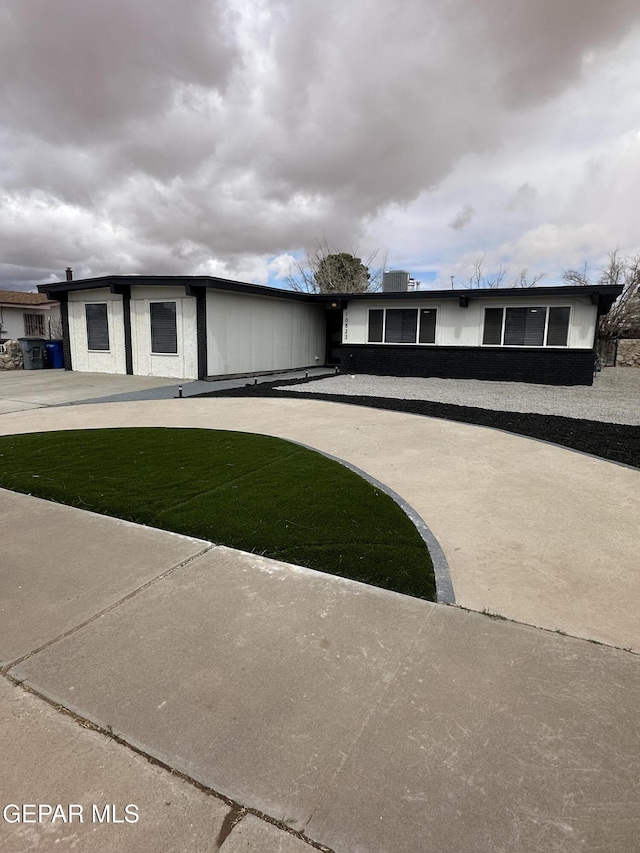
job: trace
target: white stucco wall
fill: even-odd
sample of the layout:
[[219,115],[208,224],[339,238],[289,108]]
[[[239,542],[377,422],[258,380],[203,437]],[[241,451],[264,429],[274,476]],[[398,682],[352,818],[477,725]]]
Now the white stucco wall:
[[211,290],[206,295],[207,322],[208,376],[300,368],[324,364],[326,351],[325,306],[311,305],[291,300]]
[[[60,320],[60,310],[59,306],[48,309],[43,309],[36,306],[16,307],[0,306],[0,338],[15,340],[25,335],[24,314],[39,314],[44,316],[44,323],[45,337],[57,337],[58,333],[56,327]],[[51,336],[49,331],[51,326]]]
[[[369,309],[382,308],[438,308],[435,346],[462,346],[477,347],[482,345],[484,307],[535,306],[569,306],[571,310],[567,348],[593,348],[597,310],[588,297],[578,296],[568,299],[564,297],[536,297],[535,291],[526,292],[524,298],[511,297],[506,299],[471,297],[467,308],[460,307],[457,299],[438,299],[421,298],[400,300],[391,298],[387,299],[354,301],[349,302],[343,314],[343,343],[348,344],[362,344],[367,343]],[[386,344],[371,344],[381,346]]]
[[[94,290],[69,292],[68,303],[70,343],[73,370],[81,372],[95,372],[121,374],[126,374],[123,309],[122,295],[112,294],[107,287]],[[109,351],[88,351],[85,305],[90,303],[106,303],[109,332]]]
[[[131,325],[133,368],[133,374],[140,375],[167,377],[177,379],[197,379],[197,348],[196,297],[186,297],[184,287],[150,287],[133,285],[131,289]],[[177,354],[153,354],[151,350],[150,303],[154,301],[176,301]]]
[[16,308],[2,307],[0,310],[0,315],[2,326],[0,336],[4,339],[9,339],[14,340],[25,335],[23,315],[26,312],[21,308]]

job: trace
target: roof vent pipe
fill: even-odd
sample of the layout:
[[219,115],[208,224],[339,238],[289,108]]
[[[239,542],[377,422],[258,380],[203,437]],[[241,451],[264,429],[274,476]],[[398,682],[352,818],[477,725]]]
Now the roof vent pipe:
[[73,279],[73,272],[72,268],[68,267],[66,269],[66,280],[68,281],[72,281]]

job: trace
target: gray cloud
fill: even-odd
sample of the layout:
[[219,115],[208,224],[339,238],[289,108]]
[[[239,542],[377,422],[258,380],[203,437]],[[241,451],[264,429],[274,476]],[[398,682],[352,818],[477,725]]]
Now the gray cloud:
[[472,219],[476,211],[471,205],[467,204],[460,210],[449,224],[449,227],[457,231],[462,230]]
[[88,3],[81,0],[25,0],[19,4],[6,4],[3,10],[0,47],[0,76],[3,99],[3,121],[14,121],[19,127],[60,143],[93,142],[117,140],[128,131],[127,123],[136,123],[169,107],[175,87],[185,83],[216,90],[223,87],[236,53],[225,41],[220,4],[209,0],[190,0],[188,9],[173,0],[111,0],[107,3]]
[[[62,269],[69,263],[94,275],[106,272],[190,272],[211,260],[242,268],[243,260],[293,251],[325,233],[333,244],[354,245],[372,219],[390,203],[404,204],[439,184],[464,156],[498,146],[507,121],[564,90],[581,76],[585,54],[610,47],[640,20],[637,0],[538,0],[499,0],[468,5],[464,0],[407,1],[401,8],[371,0],[200,0],[110,0],[109,4],[74,0],[21,0],[0,10],[0,122],[4,153],[0,166],[4,194],[0,200],[0,238],[7,247],[3,276],[24,280],[16,270]],[[474,209],[464,207],[450,225],[459,231],[469,222]]]
[[516,192],[507,204],[507,209],[513,211],[520,211],[527,212],[531,210],[535,203],[538,196],[536,188],[527,182],[518,187]]

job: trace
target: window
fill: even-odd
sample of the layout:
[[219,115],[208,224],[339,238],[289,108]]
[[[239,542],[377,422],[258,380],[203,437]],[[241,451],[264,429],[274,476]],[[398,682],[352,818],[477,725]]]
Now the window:
[[566,346],[567,344],[569,323],[570,307],[551,307],[549,310],[549,318],[547,336],[547,346]]
[[420,324],[419,343],[424,344],[435,344],[435,339],[436,319],[437,311],[436,309],[420,309]]
[[542,346],[544,341],[544,333],[546,318],[546,308],[536,307],[521,307],[516,308],[506,308],[504,339],[504,345],[511,346]]
[[384,339],[386,343],[416,343],[417,318],[417,309],[386,309],[385,335]]
[[24,322],[25,336],[35,336],[44,337],[45,333],[44,328],[44,316],[40,314],[24,314],[23,316]]
[[176,302],[151,302],[150,307],[151,339],[151,352],[158,354],[178,354],[177,341]]
[[369,310],[369,320],[368,341],[378,343],[383,341],[383,332],[384,310]]
[[567,346],[570,311],[570,307],[556,307],[535,306],[529,307],[485,308],[482,345],[523,346],[527,347],[550,346]]
[[88,350],[109,351],[109,335],[107,309],[107,303],[85,304]]
[[499,345],[502,341],[502,332],[503,312],[503,308],[485,308],[483,344],[488,345]]
[[368,326],[368,343],[409,344],[435,344],[435,336],[437,309],[390,309],[369,309]]

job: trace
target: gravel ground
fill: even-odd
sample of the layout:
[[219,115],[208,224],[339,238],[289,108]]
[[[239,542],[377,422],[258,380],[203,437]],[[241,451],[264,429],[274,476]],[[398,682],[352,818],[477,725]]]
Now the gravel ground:
[[475,381],[342,375],[313,381],[284,380],[215,391],[195,396],[256,397],[301,397],[403,412],[424,416],[458,421],[502,430],[552,443],[640,469],[640,371],[632,368],[612,368],[603,370],[592,387],[537,386],[520,383],[496,383]]
[[554,386],[519,383],[429,378],[409,378],[345,374],[294,385],[279,386],[289,391],[319,394],[358,396],[430,401],[460,406],[475,407],[496,411],[553,415],[619,424],[640,425],[640,370],[632,368],[605,368],[596,378],[593,386]]

